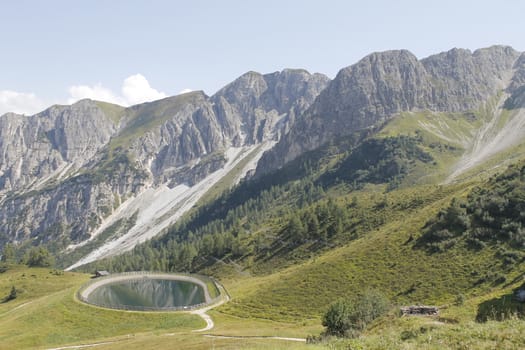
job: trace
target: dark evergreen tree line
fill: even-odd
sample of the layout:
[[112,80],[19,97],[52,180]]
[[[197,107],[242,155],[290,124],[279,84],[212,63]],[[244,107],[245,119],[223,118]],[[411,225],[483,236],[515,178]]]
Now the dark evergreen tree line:
[[426,223],[419,243],[432,251],[442,251],[451,247],[461,241],[465,241],[471,248],[482,249],[488,244],[498,244],[514,251],[514,253],[507,251],[504,255],[512,255],[515,259],[517,254],[521,257],[521,253],[525,247],[525,165],[512,166],[499,176],[492,178],[487,186],[474,188],[464,202],[454,199],[447,208],[440,211],[437,216]]

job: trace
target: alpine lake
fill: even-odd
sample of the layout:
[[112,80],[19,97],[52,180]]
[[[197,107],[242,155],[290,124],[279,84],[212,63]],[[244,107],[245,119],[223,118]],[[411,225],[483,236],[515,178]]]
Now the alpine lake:
[[112,308],[134,310],[157,310],[186,309],[192,306],[201,304],[206,301],[203,287],[193,282],[173,279],[143,278],[138,279],[130,279],[108,283],[101,285],[92,291],[87,297],[87,302],[91,304]]

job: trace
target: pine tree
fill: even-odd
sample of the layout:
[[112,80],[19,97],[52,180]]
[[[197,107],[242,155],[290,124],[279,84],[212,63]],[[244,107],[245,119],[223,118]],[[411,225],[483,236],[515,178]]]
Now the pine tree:
[[15,258],[15,249],[13,245],[9,243],[7,243],[4,247],[2,253],[0,261],[9,263],[14,262]]
[[11,290],[8,296],[4,298],[3,302],[7,302],[9,301],[17,298],[18,290],[14,287],[16,286],[12,286]]
[[293,242],[297,243],[301,242],[304,238],[304,227],[296,213],[295,213],[291,215],[290,219],[286,228],[286,231],[290,238]]
[[54,259],[47,249],[44,247],[40,246],[31,248],[27,255],[25,260],[27,265],[30,267],[51,267],[54,263]]
[[319,221],[316,214],[312,211],[308,211],[306,214],[306,219],[308,236],[312,238],[319,238],[320,228]]

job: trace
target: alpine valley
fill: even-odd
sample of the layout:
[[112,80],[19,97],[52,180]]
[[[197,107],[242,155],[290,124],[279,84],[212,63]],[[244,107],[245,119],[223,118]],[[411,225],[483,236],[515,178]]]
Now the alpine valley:
[[[6,270],[0,276],[0,298],[16,283],[22,291],[16,299],[0,305],[0,348],[27,348],[100,343],[100,348],[169,348],[173,341],[184,341],[189,349],[214,348],[465,349],[520,349],[525,342],[525,305],[513,297],[525,281],[525,54],[501,45],[476,50],[452,49],[420,60],[406,49],[374,53],[339,71],[334,80],[296,68],[268,74],[247,72],[211,96],[195,91],[126,108],[100,101],[82,100],[70,106],[55,105],[33,116],[8,113],[0,117],[0,249]],[[206,337],[192,332],[203,321],[196,316],[183,313],[156,315],[126,325],[126,315],[136,319],[137,314],[103,310],[81,304],[71,297],[94,269],[115,272],[146,270],[201,273],[221,281],[231,300],[209,312],[216,325]],[[327,310],[337,299],[354,300],[379,293],[389,306],[379,315],[350,325],[351,332],[332,332]],[[21,267],[39,247],[52,255],[58,269],[53,273]],[[399,306],[414,304],[439,305],[438,317],[398,317]],[[39,331],[38,315],[56,314],[49,326],[62,332]],[[33,330],[29,337],[8,329]],[[114,325],[113,331],[100,329],[104,322]],[[24,282],[27,275],[35,276],[32,284]]]

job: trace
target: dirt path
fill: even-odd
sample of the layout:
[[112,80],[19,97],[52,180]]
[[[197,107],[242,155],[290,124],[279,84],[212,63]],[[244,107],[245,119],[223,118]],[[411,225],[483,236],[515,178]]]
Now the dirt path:
[[13,308],[13,309],[7,311],[0,315],[1,316],[3,317],[4,316],[14,311],[19,309],[32,303],[34,301],[29,301],[31,302],[26,302]]
[[116,342],[99,342],[101,343],[96,343],[80,345],[69,346],[54,348],[50,348],[46,350],[57,350],[76,349],[81,349],[94,347],[98,346],[112,344]]
[[204,328],[196,330],[192,331],[194,332],[202,332],[210,330],[214,328],[214,323],[212,319],[206,312],[211,309],[219,306],[229,301],[229,297],[225,294],[225,298],[220,300],[218,303],[208,306],[204,308],[192,311],[189,313],[197,315],[204,319],[207,325]]
[[[219,306],[230,300],[226,293],[226,298],[223,299],[216,304],[197,310],[192,311],[189,313],[193,314],[198,315],[204,319],[207,325],[201,329],[195,330],[192,332],[204,332],[210,330],[214,328],[214,323],[212,319],[206,312],[211,309]],[[289,341],[302,342],[306,342],[306,339],[302,338],[283,337],[275,336],[235,336],[221,335],[203,334],[204,337],[212,338],[231,339],[260,339],[264,340],[268,339]]]
[[282,340],[289,341],[302,342],[306,342],[306,338],[293,338],[289,337],[269,336],[236,336],[218,335],[214,335],[206,334],[205,337],[213,338],[230,339],[267,339]]

